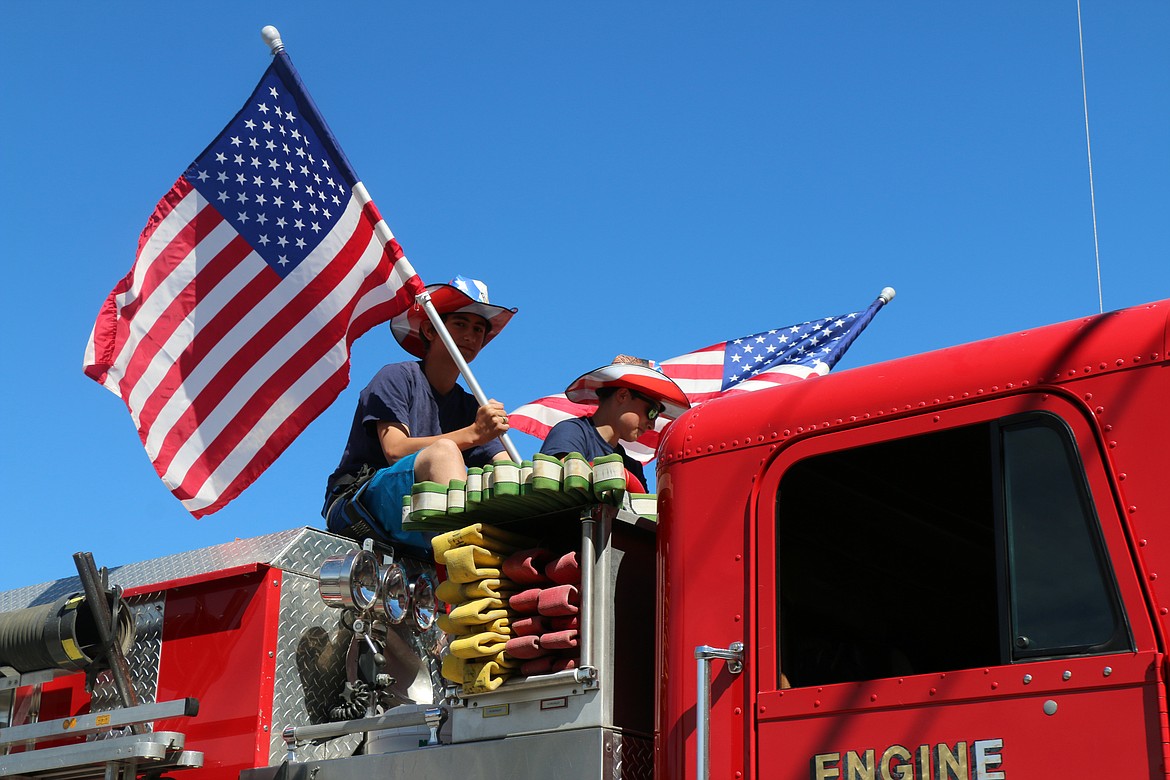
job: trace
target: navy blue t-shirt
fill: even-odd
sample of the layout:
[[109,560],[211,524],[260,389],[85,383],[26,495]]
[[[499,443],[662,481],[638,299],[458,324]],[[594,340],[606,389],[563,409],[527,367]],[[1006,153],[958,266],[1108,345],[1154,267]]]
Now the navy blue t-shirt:
[[[328,480],[325,511],[331,501],[335,484],[343,476],[356,474],[365,463],[377,469],[389,466],[377,435],[377,424],[383,421],[404,424],[412,437],[429,437],[463,428],[473,423],[479,406],[474,397],[457,384],[447,395],[441,395],[431,386],[424,373],[420,360],[385,365],[361,392],[344,452],[339,465]],[[469,466],[480,466],[491,462],[494,455],[504,449],[497,438],[464,451],[464,461]]]
[[561,457],[571,452],[578,452],[591,462],[598,457],[615,453],[620,453],[627,469],[645,486],[646,482],[642,464],[628,455],[621,445],[611,446],[598,432],[588,416],[560,421],[551,429],[540,450],[544,454]]

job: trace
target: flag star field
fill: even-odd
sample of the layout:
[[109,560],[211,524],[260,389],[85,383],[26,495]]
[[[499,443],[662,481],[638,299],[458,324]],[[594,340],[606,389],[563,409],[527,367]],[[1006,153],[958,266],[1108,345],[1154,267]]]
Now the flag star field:
[[804,365],[815,369],[824,364],[826,369],[835,363],[844,349],[841,345],[848,321],[857,318],[858,312],[838,317],[831,317],[807,322],[784,329],[775,329],[735,339],[727,343],[722,390],[730,390],[745,380],[778,366],[789,364]]
[[336,162],[331,160],[308,122],[301,121],[294,100],[284,93],[275,73],[269,73],[262,81],[246,105],[224,131],[190,167],[184,175],[208,202],[215,204],[226,220],[280,276],[285,277],[307,257],[340,218],[349,191],[341,180]]

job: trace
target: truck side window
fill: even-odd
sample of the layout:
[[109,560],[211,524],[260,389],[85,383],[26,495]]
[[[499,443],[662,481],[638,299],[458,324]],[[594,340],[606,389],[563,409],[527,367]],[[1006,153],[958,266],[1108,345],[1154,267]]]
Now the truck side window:
[[1114,652],[1131,646],[1071,433],[1052,415],[1032,414],[814,455],[790,466],[782,477],[777,498],[777,565],[780,672],[785,685],[805,686],[998,665],[1024,659]]
[[1102,555],[1095,514],[1068,434],[1053,417],[1044,416],[1002,428],[1004,495],[1012,617],[1012,659],[1059,656],[1114,651],[1127,648],[1128,636],[1117,606],[1111,574]]

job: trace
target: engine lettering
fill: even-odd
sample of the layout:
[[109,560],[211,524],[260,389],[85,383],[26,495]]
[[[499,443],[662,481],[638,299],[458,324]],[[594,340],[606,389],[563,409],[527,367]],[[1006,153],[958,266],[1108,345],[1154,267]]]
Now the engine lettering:
[[1006,780],[1005,772],[1001,771],[1003,739],[986,739],[969,743],[965,741],[920,745],[913,751],[902,745],[896,744],[884,748],[880,753],[874,748],[822,753],[813,756],[810,763],[810,780]]

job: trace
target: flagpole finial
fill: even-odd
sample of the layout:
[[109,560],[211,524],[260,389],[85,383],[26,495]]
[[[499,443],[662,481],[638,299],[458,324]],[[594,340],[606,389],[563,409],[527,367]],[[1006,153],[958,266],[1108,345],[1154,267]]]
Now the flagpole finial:
[[893,300],[897,292],[891,287],[886,287],[880,292],[879,296],[882,300],[884,304],[887,304]]
[[262,28],[261,33],[262,38],[269,47],[273,55],[281,53],[284,49],[284,45],[280,37],[279,31],[273,25],[268,25]]

